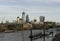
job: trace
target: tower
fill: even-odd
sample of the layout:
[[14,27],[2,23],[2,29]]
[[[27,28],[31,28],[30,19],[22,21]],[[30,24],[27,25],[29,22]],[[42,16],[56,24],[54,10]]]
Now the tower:
[[44,16],[40,16],[39,20],[40,18],[40,23],[44,23],[45,17]]
[[27,13],[26,17],[26,21],[28,24],[29,20],[29,17]]
[[25,23],[25,12],[22,12],[22,23]]

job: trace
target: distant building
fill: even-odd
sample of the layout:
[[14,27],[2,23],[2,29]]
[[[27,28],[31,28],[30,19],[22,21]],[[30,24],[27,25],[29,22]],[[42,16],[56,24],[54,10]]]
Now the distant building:
[[23,29],[31,29],[32,28],[32,24],[26,23],[24,24],[23,25]]
[[7,25],[9,22],[7,19],[6,21]]
[[25,23],[25,12],[22,12],[22,23]]
[[55,24],[60,26],[60,23],[58,22]]
[[20,17],[18,16],[16,20],[16,24],[17,22],[19,25],[20,21]]
[[27,24],[29,21],[29,17],[30,16],[26,15],[26,20]]
[[42,23],[43,25],[45,18],[44,16],[40,16],[39,19],[40,19],[40,23]]
[[16,20],[13,20],[12,23],[16,23]]

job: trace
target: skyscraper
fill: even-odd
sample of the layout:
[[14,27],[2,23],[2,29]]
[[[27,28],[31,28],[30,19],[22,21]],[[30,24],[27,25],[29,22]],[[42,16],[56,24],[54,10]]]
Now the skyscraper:
[[22,23],[25,23],[25,12],[22,12]]
[[44,22],[45,18],[44,16],[40,16],[40,22]]
[[27,13],[26,17],[26,21],[28,24],[29,20],[29,17]]

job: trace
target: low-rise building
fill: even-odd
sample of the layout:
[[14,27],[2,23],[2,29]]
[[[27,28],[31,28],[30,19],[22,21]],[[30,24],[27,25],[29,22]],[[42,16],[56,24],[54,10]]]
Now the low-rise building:
[[24,24],[23,25],[23,29],[31,29],[32,28],[32,24],[26,23]]

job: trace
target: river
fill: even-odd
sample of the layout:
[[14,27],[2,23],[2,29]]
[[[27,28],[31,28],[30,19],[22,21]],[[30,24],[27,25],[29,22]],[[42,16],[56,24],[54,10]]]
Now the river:
[[[30,41],[29,37],[30,33],[30,30],[25,30],[23,31],[18,31],[11,33],[0,33],[0,41]],[[47,38],[46,36],[45,40],[47,41],[51,41],[52,39],[55,35],[56,34],[60,32],[54,31],[57,29],[53,29],[54,34],[53,37],[52,37]],[[44,32],[41,30],[33,30],[33,34],[39,33],[40,32]],[[32,40],[35,41],[43,41],[43,38],[40,38],[36,40]],[[52,31],[52,29],[48,30],[51,31]]]

